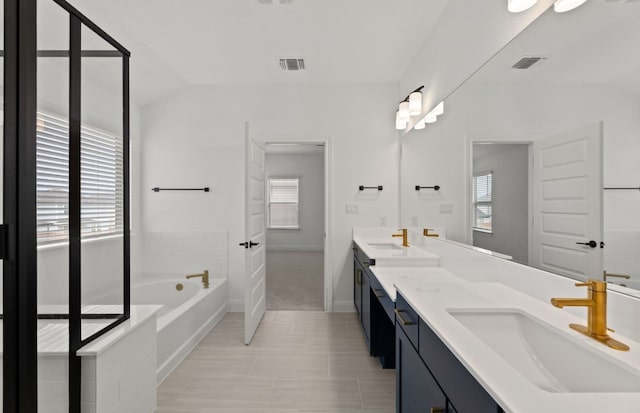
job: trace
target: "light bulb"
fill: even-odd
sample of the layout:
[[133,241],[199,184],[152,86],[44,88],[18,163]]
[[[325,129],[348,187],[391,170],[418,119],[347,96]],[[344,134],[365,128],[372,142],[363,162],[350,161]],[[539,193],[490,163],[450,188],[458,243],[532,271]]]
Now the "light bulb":
[[508,11],[513,13],[517,13],[522,12],[530,8],[534,5],[536,4],[537,0],[508,0]]
[[397,111],[396,114],[396,121],[395,126],[397,130],[402,130],[406,129],[407,123],[407,121],[402,120],[399,115],[399,111]]
[[582,4],[586,2],[586,0],[557,0],[554,4],[554,11],[560,13],[569,11],[578,7],[582,5]]
[[444,102],[442,101],[431,111],[437,116],[444,114]]
[[410,118],[409,103],[408,101],[404,101],[399,104],[399,119],[404,121],[408,121]]
[[422,93],[418,91],[419,92],[412,92],[409,96],[409,112],[411,116],[419,115],[422,111]]
[[415,124],[414,129],[418,130],[425,129],[426,125],[425,120],[425,118],[422,118]]

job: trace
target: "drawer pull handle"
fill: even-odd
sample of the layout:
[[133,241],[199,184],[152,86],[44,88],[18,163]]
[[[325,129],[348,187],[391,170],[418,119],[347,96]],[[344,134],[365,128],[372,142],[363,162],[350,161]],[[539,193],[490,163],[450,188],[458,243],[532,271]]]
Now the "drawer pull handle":
[[433,407],[430,409],[430,413],[445,413],[446,409],[443,407]]
[[385,297],[385,295],[382,289],[374,289],[374,294],[379,298]]
[[407,320],[406,320],[402,314],[404,311],[402,310],[396,309],[394,310],[397,317],[400,321],[402,325],[413,325],[414,323],[413,321]]
[[362,280],[361,277],[362,271],[360,269],[356,269],[356,281],[358,285],[360,285],[362,284]]

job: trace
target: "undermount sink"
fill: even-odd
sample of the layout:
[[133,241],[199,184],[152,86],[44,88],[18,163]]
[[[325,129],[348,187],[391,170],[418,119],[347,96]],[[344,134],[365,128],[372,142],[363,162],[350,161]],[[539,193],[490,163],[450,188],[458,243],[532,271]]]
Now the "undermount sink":
[[368,245],[376,249],[397,250],[401,250],[403,247],[395,243],[388,242],[390,243],[369,243]]
[[447,310],[451,315],[513,368],[538,387],[548,392],[561,393],[597,393],[610,392],[615,393],[640,392],[640,372],[633,372],[620,362],[582,344],[566,333],[549,326],[525,313],[514,310]]

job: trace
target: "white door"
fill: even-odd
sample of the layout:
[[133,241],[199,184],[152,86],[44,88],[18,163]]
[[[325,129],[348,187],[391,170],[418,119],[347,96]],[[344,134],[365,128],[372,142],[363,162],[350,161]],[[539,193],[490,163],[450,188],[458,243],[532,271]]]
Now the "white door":
[[603,269],[603,252],[600,244],[603,239],[602,196],[603,177],[602,170],[602,147],[603,125],[599,122],[574,130],[556,135],[534,143],[533,199],[533,266],[579,280],[592,279],[602,279]]
[[265,234],[265,159],[264,148],[249,137],[249,125],[245,124],[246,171],[245,220],[245,293],[244,301],[245,309],[245,344],[249,344],[265,312],[266,305]]

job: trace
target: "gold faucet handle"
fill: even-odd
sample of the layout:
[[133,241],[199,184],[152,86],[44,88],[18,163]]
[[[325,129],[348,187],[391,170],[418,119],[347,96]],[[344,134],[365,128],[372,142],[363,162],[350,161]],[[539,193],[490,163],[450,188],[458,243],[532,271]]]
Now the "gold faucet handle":
[[607,285],[606,281],[590,279],[585,282],[577,283],[576,282],[575,286],[580,287],[584,286],[589,287],[594,291],[598,292],[602,292],[606,291]]

